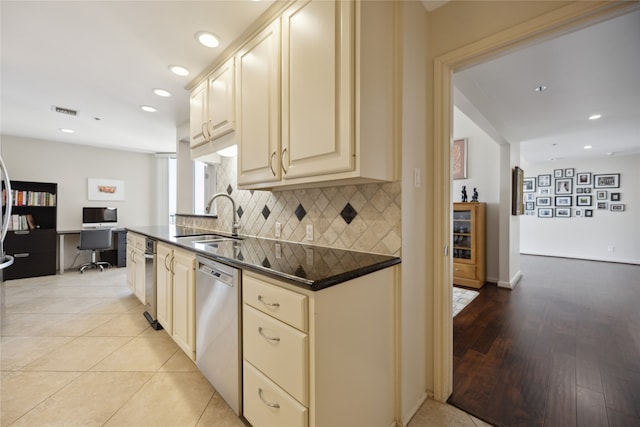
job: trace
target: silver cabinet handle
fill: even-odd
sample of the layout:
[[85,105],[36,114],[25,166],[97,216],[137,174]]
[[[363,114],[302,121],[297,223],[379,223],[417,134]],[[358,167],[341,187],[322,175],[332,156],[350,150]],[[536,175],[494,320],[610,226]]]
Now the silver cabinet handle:
[[258,395],[261,401],[267,406],[272,408],[279,409],[280,407],[280,405],[276,403],[273,403],[269,402],[263,398],[262,393],[262,389],[260,388],[258,388]]
[[0,181],[4,180],[5,184],[6,209],[6,213],[3,217],[3,222],[0,229],[0,240],[4,241],[8,231],[9,225],[11,215],[10,215],[13,203],[12,191],[10,178],[9,177],[4,163],[0,157]]
[[271,154],[269,162],[269,166],[274,177],[275,175],[276,177],[276,172],[273,167],[273,159],[276,155],[276,153],[275,151]]
[[29,257],[30,254],[28,253],[15,253],[14,255],[13,253],[14,258],[25,258]]
[[281,338],[277,337],[270,337],[266,335],[265,334],[262,327],[258,327],[258,332],[266,339],[270,341],[279,342]]
[[281,167],[285,174],[289,172],[287,170],[285,167],[285,163],[284,158],[286,151],[287,153],[287,149],[286,147],[282,150],[281,157]]
[[15,233],[13,234],[18,235],[26,235],[30,234],[30,231],[26,230],[17,230],[13,232]]
[[262,303],[264,305],[268,307],[278,307],[281,305],[278,303],[269,303],[264,300],[262,295],[258,295],[258,301]]
[[170,268],[168,264],[168,259],[171,254],[169,253],[167,253],[164,259],[165,270],[170,271]]

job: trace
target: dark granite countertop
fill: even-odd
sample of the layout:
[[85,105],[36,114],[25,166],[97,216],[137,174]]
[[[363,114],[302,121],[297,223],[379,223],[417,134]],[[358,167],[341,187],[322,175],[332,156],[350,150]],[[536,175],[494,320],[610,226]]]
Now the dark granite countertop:
[[193,242],[180,242],[179,237],[212,234],[228,235],[229,234],[207,230],[175,226],[144,226],[142,227],[126,227],[131,231],[190,250],[196,253],[239,268],[258,272],[313,291],[317,291],[400,263],[401,259],[397,257],[331,248],[240,235],[241,240],[228,240],[207,245]]

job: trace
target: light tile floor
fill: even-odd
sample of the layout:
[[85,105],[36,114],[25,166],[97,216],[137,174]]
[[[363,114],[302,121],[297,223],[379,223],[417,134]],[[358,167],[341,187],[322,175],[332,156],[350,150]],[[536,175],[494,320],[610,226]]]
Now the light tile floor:
[[[62,275],[8,281],[0,285],[1,334],[0,341],[0,426],[144,426],[165,427],[208,426],[225,427],[244,426],[195,366],[164,331],[152,330],[142,315],[143,307],[126,285],[125,269],[113,269],[102,272],[88,271],[83,275],[72,271]],[[488,425],[451,406],[428,400],[410,422],[408,427],[439,426],[485,426]]]

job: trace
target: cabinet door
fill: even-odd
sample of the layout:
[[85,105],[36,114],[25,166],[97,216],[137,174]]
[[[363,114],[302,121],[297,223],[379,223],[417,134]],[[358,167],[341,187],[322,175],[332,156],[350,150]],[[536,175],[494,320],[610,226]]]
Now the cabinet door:
[[159,243],[157,245],[157,260],[156,264],[157,280],[157,319],[170,336],[173,334],[173,275],[171,268],[171,264],[173,261],[173,250],[170,246]]
[[173,267],[174,271],[173,294],[173,339],[193,361],[195,358],[195,255],[191,253],[179,250],[174,250],[174,262]]
[[136,249],[134,256],[135,273],[134,286],[134,292],[136,296],[141,302],[144,306],[146,304],[145,295],[145,265],[146,261],[145,259],[144,252],[138,249]]
[[209,140],[214,140],[235,130],[235,78],[234,59],[233,57],[214,72],[209,79],[208,88],[208,120],[206,124],[207,132],[210,136]]
[[190,98],[190,144],[191,148],[197,147],[207,141],[208,137],[205,133],[205,126],[208,122],[207,111],[207,103],[208,99],[207,94],[208,86],[208,82],[206,79],[192,91]]
[[315,0],[302,0],[295,3],[283,15],[282,43],[283,59],[282,81],[283,87],[282,104],[282,157],[284,179],[318,175],[354,170],[354,154],[354,75],[353,14],[354,2],[342,2]]
[[239,185],[279,181],[281,177],[280,154],[280,121],[279,104],[280,82],[280,20],[276,21],[252,39],[246,45],[237,55],[237,65],[238,87],[237,100],[240,138],[238,164],[238,181]]

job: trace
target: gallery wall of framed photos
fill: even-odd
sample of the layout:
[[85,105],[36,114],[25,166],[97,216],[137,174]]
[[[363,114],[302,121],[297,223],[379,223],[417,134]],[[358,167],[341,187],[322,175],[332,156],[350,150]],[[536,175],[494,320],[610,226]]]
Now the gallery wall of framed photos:
[[590,218],[605,213],[618,213],[625,212],[625,205],[623,196],[621,173],[595,173],[587,171],[578,171],[574,168],[557,168],[547,173],[524,177],[523,193],[525,208],[525,215],[534,216],[540,218]]

